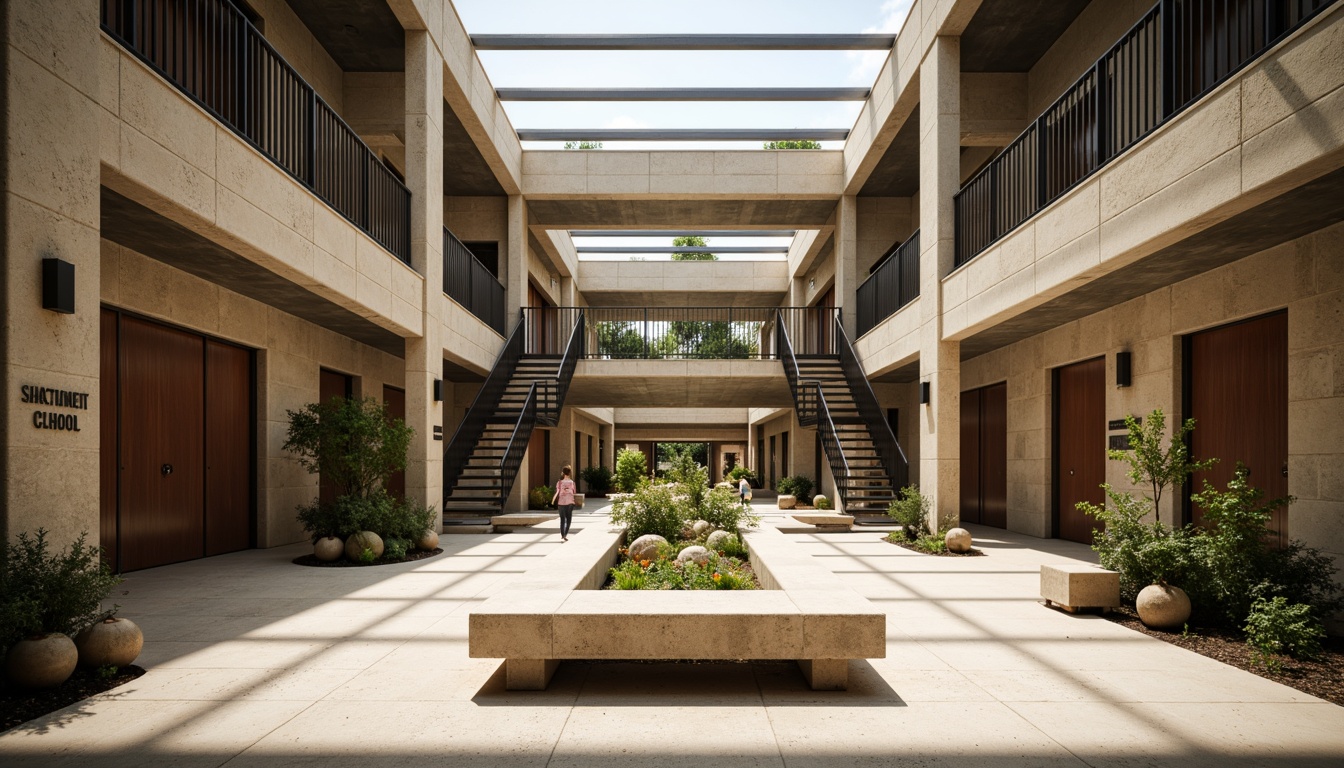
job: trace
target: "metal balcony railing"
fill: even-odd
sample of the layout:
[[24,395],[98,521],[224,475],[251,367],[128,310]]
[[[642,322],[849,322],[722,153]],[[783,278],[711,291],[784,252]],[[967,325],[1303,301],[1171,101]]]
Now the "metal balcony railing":
[[868,277],[858,288],[856,294],[856,333],[861,336],[919,296],[919,233],[917,229],[906,241],[895,246],[878,262]]
[[445,227],[443,232],[444,284],[443,291],[474,315],[503,336],[505,328],[505,288],[499,281],[452,232]]
[[956,266],[963,265],[1249,63],[1336,0],[1161,0],[1065,93],[955,196]]
[[221,122],[402,261],[410,263],[410,192],[399,179],[279,54],[243,14],[228,0],[102,0],[100,22],[104,31]]

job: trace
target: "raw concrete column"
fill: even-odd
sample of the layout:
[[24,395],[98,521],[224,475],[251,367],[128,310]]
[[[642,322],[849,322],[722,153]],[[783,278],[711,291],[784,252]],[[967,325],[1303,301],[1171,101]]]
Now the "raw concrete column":
[[428,32],[407,29],[405,67],[407,184],[411,192],[411,223],[412,265],[423,278],[423,336],[405,339],[406,422],[416,430],[408,454],[406,497],[437,506],[442,500],[442,455],[445,442],[434,440],[433,427],[443,425],[443,403],[433,401],[433,381],[443,376],[442,308],[443,266],[442,241],[443,219],[443,141],[442,130],[443,59]]
[[[0,211],[3,263],[0,272],[0,306],[6,321],[0,329],[0,373],[4,434],[0,447],[0,543],[21,533],[47,528],[53,552],[61,549],[86,530],[91,544],[99,544],[100,464],[100,413],[116,406],[100,399],[99,103],[99,3],[93,0],[53,3],[36,0],[11,0],[0,4],[0,32],[3,36],[0,94],[0,175],[3,185]],[[42,261],[52,257],[74,266],[74,314],[42,309]],[[79,393],[79,398],[64,398],[75,407],[21,402],[21,388],[25,385]],[[36,412],[61,414],[63,424],[76,417],[78,430],[39,428]]]
[[503,273],[506,292],[506,336],[510,333],[521,315],[521,307],[526,306],[528,298],[527,217],[527,207],[522,195],[513,195],[508,197],[507,222],[507,249]]
[[835,237],[835,252],[836,266],[834,288],[835,302],[841,309],[841,320],[846,333],[852,339],[856,337],[856,292],[858,285],[857,254],[858,245],[857,228],[857,201],[854,195],[845,195],[840,198],[837,209]]
[[919,421],[921,491],[932,498],[937,522],[950,523],[959,521],[959,442],[960,356],[959,343],[943,341],[943,304],[940,280],[953,269],[955,244],[953,197],[959,186],[960,135],[959,64],[959,37],[936,37],[920,69],[920,194],[919,198],[920,254],[920,381],[931,384],[930,404],[920,406]]

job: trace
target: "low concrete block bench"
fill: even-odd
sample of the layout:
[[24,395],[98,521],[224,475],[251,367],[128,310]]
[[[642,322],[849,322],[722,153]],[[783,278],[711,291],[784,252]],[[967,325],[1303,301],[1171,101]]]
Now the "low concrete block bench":
[[490,522],[496,532],[509,533],[546,522],[558,519],[558,514],[552,513],[511,513],[491,517]]
[[830,513],[799,513],[791,515],[793,519],[799,522],[815,526],[818,532],[843,532],[852,530],[855,518],[849,515]]
[[1060,564],[1042,565],[1040,573],[1040,593],[1047,605],[1055,604],[1071,614],[1083,608],[1100,608],[1104,612],[1120,606],[1119,573],[1081,562]]
[[765,589],[748,591],[605,591],[600,589],[617,557],[623,531],[588,529],[549,555],[535,568],[469,613],[469,653],[472,658],[504,658],[506,687],[511,690],[544,690],[561,660],[615,659],[626,660],[712,660],[795,659],[813,690],[843,690],[847,684],[849,659],[885,657],[887,616],[773,528],[744,533],[754,568]]

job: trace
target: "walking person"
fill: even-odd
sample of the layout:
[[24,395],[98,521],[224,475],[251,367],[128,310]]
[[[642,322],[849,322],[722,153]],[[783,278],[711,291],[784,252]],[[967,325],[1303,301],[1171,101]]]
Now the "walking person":
[[552,505],[558,505],[562,543],[567,541],[572,519],[573,508],[575,503],[576,485],[572,477],[572,469],[570,465],[564,465],[562,469],[562,476],[557,484],[555,493],[551,501]]
[[751,488],[745,476],[740,478],[739,487],[739,492],[741,504],[748,507],[751,500]]

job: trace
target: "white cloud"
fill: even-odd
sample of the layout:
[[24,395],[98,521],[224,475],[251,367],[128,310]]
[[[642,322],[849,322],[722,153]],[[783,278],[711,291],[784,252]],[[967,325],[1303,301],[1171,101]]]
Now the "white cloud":
[[[914,0],[885,0],[879,11],[882,15],[881,21],[876,25],[865,28],[863,33],[881,33],[898,34],[912,7]],[[849,58],[855,62],[850,72],[851,81],[871,86],[890,52],[884,51],[862,51],[849,53]]]

